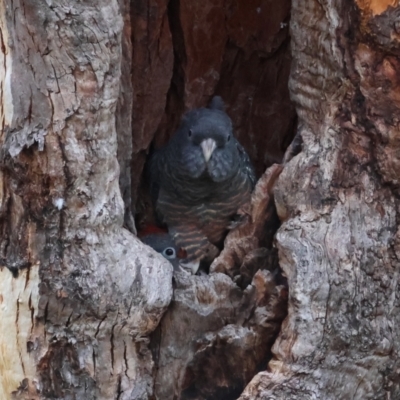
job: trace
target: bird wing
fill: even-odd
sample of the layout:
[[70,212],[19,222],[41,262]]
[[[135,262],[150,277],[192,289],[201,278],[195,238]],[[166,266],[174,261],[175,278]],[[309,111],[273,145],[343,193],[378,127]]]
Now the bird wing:
[[210,262],[217,257],[220,251],[217,247],[210,243],[206,236],[203,234],[195,224],[190,224],[186,223],[181,225],[177,225],[169,227],[169,233],[173,238],[174,242],[180,247],[184,249],[187,255],[186,261],[189,262],[204,260]]
[[247,153],[241,144],[237,141],[236,141],[240,159],[241,164],[241,168],[243,172],[249,180],[251,183],[252,188],[254,188],[256,183],[256,177],[254,169],[249,157]]

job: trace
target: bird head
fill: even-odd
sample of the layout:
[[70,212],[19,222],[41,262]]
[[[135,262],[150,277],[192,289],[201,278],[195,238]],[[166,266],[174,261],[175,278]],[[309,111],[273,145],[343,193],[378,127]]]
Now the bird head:
[[231,120],[227,114],[221,108],[222,100],[215,105],[214,99],[209,108],[203,108],[192,110],[184,116],[182,123],[177,133],[173,139],[173,145],[176,150],[175,156],[178,165],[179,171],[184,175],[194,179],[202,177],[207,177],[216,182],[221,182],[229,178],[235,174],[238,167],[238,151],[235,138],[233,137],[232,124]]
[[174,242],[170,235],[165,231],[157,227],[149,226],[138,233],[138,235],[142,242],[151,247],[157,252],[159,253],[171,263],[175,269],[179,269],[180,261],[187,256],[185,251],[177,247]]

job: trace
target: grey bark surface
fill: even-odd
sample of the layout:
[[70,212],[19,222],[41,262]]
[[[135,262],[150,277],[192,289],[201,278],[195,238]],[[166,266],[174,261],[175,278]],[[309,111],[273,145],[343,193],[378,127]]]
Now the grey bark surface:
[[[207,276],[173,275],[171,265],[136,239],[130,215],[130,198],[136,199],[139,178],[151,141],[157,146],[166,140],[184,109],[205,104],[213,93],[222,94],[240,138],[261,170],[275,159],[281,160],[295,117],[285,85],[290,61],[287,28],[290,2],[268,3],[256,0],[251,11],[246,2],[197,1],[134,1],[129,13],[128,1],[91,1],[81,2],[8,0],[0,3],[0,94],[1,100],[0,247],[0,399],[236,399],[393,399],[400,399],[399,304],[400,231],[398,227],[399,197],[400,28],[398,3],[389,1],[294,0],[291,13],[292,59],[290,91],[298,113],[302,151],[283,166],[272,166],[261,178],[248,209],[241,210],[245,219],[229,235],[225,248]],[[286,286],[276,267],[276,252],[270,241],[277,220],[272,206],[273,196],[282,225],[276,236],[279,261],[289,285],[288,316],[280,326],[286,314]],[[242,393],[242,388],[261,369]]]
[[329,0],[294,0],[291,25],[293,63],[290,81],[290,90],[299,115],[300,130],[303,140],[303,150],[287,164],[279,178],[275,192],[278,213],[283,223],[276,236],[280,265],[287,276],[289,288],[289,309],[280,334],[273,347],[274,358],[266,371],[257,375],[242,394],[241,400],[269,399],[326,400],[349,399],[400,399],[400,337],[398,327],[400,322],[399,297],[399,164],[398,160],[399,142],[400,83],[399,66],[400,47],[397,29],[400,7],[390,2],[380,2]]
[[[156,327],[172,296],[172,267],[168,262],[145,246],[123,227],[124,207],[118,182],[120,170],[117,159],[116,108],[120,94],[123,24],[120,7],[116,1],[62,2],[22,1],[4,1],[1,6],[2,70],[1,92],[2,100],[2,150],[0,208],[1,244],[0,250],[1,268],[1,324],[0,346],[3,351],[0,361],[2,398],[79,399],[146,399],[152,395],[152,360],[146,338]],[[120,121],[119,126],[129,129],[129,122]]]
[[[263,20],[271,8],[241,17],[244,4],[228,5],[221,1],[198,9],[196,1],[181,7],[177,1],[94,1],[81,2],[9,0],[0,4],[0,94],[1,98],[0,251],[0,397],[6,399],[104,399],[203,398],[236,398],[255,373],[265,367],[270,355],[270,347],[286,314],[287,289],[277,275],[275,253],[261,231],[254,241],[248,235],[266,222],[254,223],[253,215],[271,216],[270,174],[264,176],[249,220],[235,231],[233,240],[251,241],[250,246],[228,262],[234,247],[228,245],[223,257],[227,257],[226,272],[198,277],[174,276],[174,296],[171,265],[136,239],[131,214],[131,198],[136,199],[138,182],[151,141],[164,142],[167,130],[174,126],[185,108],[204,105],[218,86],[227,100],[232,87],[231,104],[245,86],[248,90],[233,113],[241,140],[259,139],[266,144],[271,137],[279,158],[283,154],[282,145],[290,135],[295,115],[285,87],[290,63],[287,24],[289,0],[276,7],[273,22],[267,30]],[[281,115],[267,136],[254,135],[275,113]],[[278,86],[281,103],[264,96],[262,87]],[[258,124],[246,134],[246,115],[257,115]],[[258,72],[241,81],[235,77],[254,64]],[[223,72],[233,69],[233,83],[219,79]],[[214,54],[201,65],[195,62],[212,48]],[[259,166],[272,164],[259,153]],[[217,16],[209,26],[206,22],[210,11]],[[198,29],[192,29],[190,19],[195,13]],[[264,113],[259,104],[267,102],[271,107]],[[273,168],[273,181],[279,174],[280,168]],[[219,28],[224,19],[227,23],[225,31]],[[173,298],[163,322],[159,322]],[[243,369],[236,359],[245,360]],[[261,84],[256,75],[263,75]]]

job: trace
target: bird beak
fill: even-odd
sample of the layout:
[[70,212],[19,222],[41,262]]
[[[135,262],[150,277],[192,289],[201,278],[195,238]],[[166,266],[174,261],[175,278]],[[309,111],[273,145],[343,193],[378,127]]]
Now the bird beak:
[[210,139],[206,139],[201,142],[200,145],[202,149],[205,160],[207,163],[210,159],[212,154],[217,146],[217,145],[214,139],[208,138]]

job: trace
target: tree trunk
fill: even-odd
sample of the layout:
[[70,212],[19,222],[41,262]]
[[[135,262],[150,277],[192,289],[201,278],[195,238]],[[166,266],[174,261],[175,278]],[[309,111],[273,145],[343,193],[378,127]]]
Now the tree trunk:
[[[399,325],[399,297],[400,235],[397,222],[400,164],[398,160],[400,92],[400,7],[397,1],[299,0],[275,2],[260,0],[186,0],[100,0],[74,1],[4,0],[0,5],[0,94],[1,98],[0,231],[0,399],[198,399],[400,399]],[[212,264],[209,276],[187,276],[172,272],[172,266],[136,238],[132,212],[135,208],[139,222],[148,220],[150,213],[141,176],[148,152],[169,140],[184,110],[205,105],[215,93],[223,96],[237,136],[250,154],[260,178],[245,215],[245,222],[229,234],[224,251]],[[287,86],[291,62],[289,89],[299,118],[297,139],[303,138],[302,152],[288,151],[282,166],[277,166],[293,136],[296,117]],[[289,49],[289,12],[292,42]],[[288,283],[278,269],[277,257]]]
[[[171,299],[172,291],[172,267],[161,257],[152,252],[122,226],[125,212],[118,183],[119,173],[117,158],[116,109],[120,93],[120,80],[127,75],[122,64],[123,21],[117,1],[60,2],[24,1],[1,2],[1,31],[2,161],[0,203],[1,243],[0,302],[1,306],[0,365],[0,397],[28,399],[117,399],[147,398],[152,392],[152,361],[146,338],[154,330]],[[129,118],[117,122],[128,132],[128,141],[121,136],[120,142],[129,144],[130,127]],[[123,173],[130,173],[126,166],[126,154],[120,152],[121,160],[125,160]],[[124,87],[129,110],[129,85]]]
[[[205,104],[216,89],[225,97],[241,140],[246,143],[260,172],[283,155],[285,144],[292,133],[294,114],[286,86],[290,63],[287,26],[289,1],[249,14],[244,3],[227,5],[221,1],[198,9],[197,3],[123,1],[51,2],[5,0],[1,5],[1,107],[0,276],[0,397],[6,399],[87,399],[220,398],[236,398],[255,373],[265,367],[270,355],[270,348],[286,312],[286,287],[276,279],[276,259],[269,236],[263,233],[264,220],[254,221],[251,217],[243,229],[249,241],[229,270],[237,274],[248,249],[245,278],[218,273],[202,277],[175,276],[175,297],[162,323],[158,324],[172,298],[172,266],[134,237],[130,199],[138,200],[139,177],[152,139],[157,146],[170,136],[184,109]],[[275,166],[262,178],[250,209],[252,214],[275,220],[270,189],[282,169]],[[268,157],[251,142],[272,143]],[[276,16],[267,28],[263,18],[271,13]],[[278,87],[277,96],[262,90],[266,87]],[[255,134],[270,121],[266,136]],[[197,29],[193,30],[189,19],[196,14]],[[237,359],[246,359],[246,368],[241,371]],[[220,361],[228,357],[229,361],[223,369]],[[176,335],[177,323],[184,336]],[[167,368],[173,357],[174,368]],[[254,115],[252,126],[246,121]],[[209,25],[209,14],[215,17]],[[195,60],[205,58],[202,65]],[[270,104],[267,111],[261,104]]]
[[300,132],[304,140],[303,151],[286,166],[280,177],[275,191],[277,208],[283,223],[277,234],[280,264],[289,279],[289,314],[282,327],[281,333],[273,348],[274,359],[270,362],[268,372],[262,372],[253,379],[240,399],[360,399],[400,399],[400,338],[397,327],[400,321],[399,302],[399,179],[400,47],[399,24],[400,8],[397,1],[297,1],[293,2],[291,26],[293,65],[291,73],[290,88],[300,119]]

